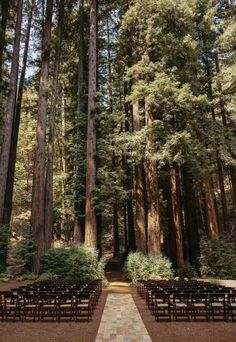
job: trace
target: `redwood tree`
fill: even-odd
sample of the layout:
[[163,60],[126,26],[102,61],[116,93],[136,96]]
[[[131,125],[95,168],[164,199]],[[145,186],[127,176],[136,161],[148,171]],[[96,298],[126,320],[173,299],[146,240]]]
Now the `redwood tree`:
[[51,41],[52,14],[53,6],[53,0],[48,0],[46,7],[46,16],[43,30],[42,49],[42,57],[40,75],[39,95],[38,104],[37,140],[37,144],[36,149],[34,165],[33,187],[32,198],[32,207],[31,218],[32,230],[36,247],[36,252],[33,259],[33,271],[38,274],[40,270],[40,260],[45,248],[45,159],[46,137],[46,125],[47,103],[48,77],[49,63],[50,59]]
[[95,189],[96,171],[95,153],[96,149],[96,129],[95,124],[96,102],[97,69],[96,62],[97,64],[97,46],[96,48],[97,38],[96,32],[97,24],[97,0],[91,0],[90,19],[90,30],[89,53],[89,68],[88,111],[87,136],[87,144],[86,167],[86,197],[85,220],[85,245],[97,248],[97,238],[96,215],[95,209],[93,201],[93,190]]

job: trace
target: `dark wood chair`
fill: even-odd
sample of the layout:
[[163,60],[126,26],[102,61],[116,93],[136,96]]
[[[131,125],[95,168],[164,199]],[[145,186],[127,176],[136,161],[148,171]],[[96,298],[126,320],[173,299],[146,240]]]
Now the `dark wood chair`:
[[221,293],[210,293],[209,298],[209,308],[210,316],[212,319],[213,320],[220,319],[227,320],[227,312],[226,307],[225,294]]
[[41,295],[41,293],[39,299],[40,307],[39,305],[40,311],[40,319],[43,320],[46,318],[51,318],[54,320],[58,319],[57,318],[57,315],[58,301],[56,296],[48,294],[45,294]]
[[21,320],[21,308],[19,304],[19,299],[18,295],[10,294],[4,294],[4,308],[5,316],[6,320],[11,319],[16,320],[16,318],[19,320]]
[[228,294],[227,303],[227,310],[228,318],[231,318],[232,321],[234,321],[236,317],[236,293],[231,293],[233,294]]
[[74,306],[75,316],[75,320],[78,321],[80,317],[81,319],[86,318],[88,322],[91,320],[92,314],[92,308],[91,295],[87,293],[86,294],[82,293],[81,294],[77,294]]
[[4,318],[4,302],[3,297],[0,293],[0,313],[1,319],[3,322]]
[[155,311],[154,309],[155,320],[166,319],[168,319],[170,322],[171,320],[171,311],[170,298],[170,294],[156,294],[155,297]]
[[181,293],[182,294],[174,294],[173,301],[173,316],[174,320],[183,319],[185,318],[189,320],[191,319],[191,299],[189,294],[185,294]]
[[209,320],[209,314],[208,295],[205,293],[193,293],[191,297],[191,313],[192,319],[196,320],[198,317],[203,318],[204,318],[207,320]]
[[40,316],[40,309],[39,296],[36,294],[24,294],[22,300],[22,321],[28,320],[26,319],[29,318],[33,318],[34,321],[39,320]]
[[74,298],[73,294],[65,294],[65,293],[58,296],[58,300],[57,317],[58,321],[62,320],[60,319],[63,318],[70,318],[70,320],[72,320],[74,316]]

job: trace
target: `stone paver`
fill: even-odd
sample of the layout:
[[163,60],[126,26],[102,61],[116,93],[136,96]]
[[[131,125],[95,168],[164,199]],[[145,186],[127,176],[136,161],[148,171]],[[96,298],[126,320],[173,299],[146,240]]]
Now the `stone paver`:
[[108,295],[107,300],[98,332],[96,339],[96,342],[108,342],[112,341],[121,342],[151,342],[151,339],[146,329],[136,306],[131,295],[132,294],[120,294],[112,293]]

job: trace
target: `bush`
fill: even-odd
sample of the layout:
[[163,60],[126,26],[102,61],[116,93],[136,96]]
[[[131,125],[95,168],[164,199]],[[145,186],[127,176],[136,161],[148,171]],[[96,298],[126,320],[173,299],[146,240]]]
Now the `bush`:
[[178,275],[180,279],[186,278],[190,279],[195,278],[198,276],[197,272],[194,266],[187,262],[186,262],[184,266],[181,270],[178,271]]
[[106,282],[105,275],[105,271],[106,260],[103,258],[99,259],[98,253],[95,249],[82,246],[73,245],[68,248],[53,248],[48,250],[44,255],[42,259],[43,272],[48,273],[59,278],[70,278],[68,279],[78,278],[84,280],[102,279],[105,286]]
[[24,264],[25,271],[27,272],[31,272],[32,270],[32,258],[35,252],[35,244],[34,244],[32,232],[30,226],[26,226],[21,232],[20,240],[17,244],[16,246],[13,250],[13,255],[16,259],[19,264]]
[[151,256],[145,255],[139,252],[132,252],[128,255],[124,270],[127,278],[131,280],[133,285],[136,286],[139,279],[147,280],[150,279],[170,279],[173,277],[173,273],[169,259],[162,255],[156,256]]
[[0,273],[5,271],[6,267],[7,252],[10,235],[10,230],[8,225],[0,225]]
[[234,243],[221,239],[217,240],[202,240],[200,248],[201,253],[199,258],[201,275],[204,277],[226,279],[236,279],[236,254],[235,247]]

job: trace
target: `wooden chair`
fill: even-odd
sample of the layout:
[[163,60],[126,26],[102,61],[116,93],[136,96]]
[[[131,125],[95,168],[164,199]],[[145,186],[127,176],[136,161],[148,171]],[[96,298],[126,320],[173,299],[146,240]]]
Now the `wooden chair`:
[[74,299],[73,294],[65,294],[65,293],[58,296],[58,300],[57,317],[58,321],[60,321],[62,317],[69,317],[71,321],[72,320],[74,316]]
[[0,293],[0,313],[1,319],[3,322],[4,318],[4,302],[3,297]]
[[87,318],[88,323],[89,322],[92,316],[92,310],[91,295],[89,294],[85,294],[81,293],[76,295],[76,298],[74,306],[75,315],[75,319],[77,322],[79,318]]
[[209,302],[210,316],[212,319],[213,320],[217,319],[215,318],[226,320],[227,318],[226,312],[227,313],[226,307],[225,294],[219,293],[211,293],[209,296]]
[[28,318],[27,317],[33,318],[34,321],[39,320],[40,316],[40,311],[39,296],[36,294],[27,294],[23,296],[22,313],[22,321],[24,321]]
[[231,293],[233,294],[228,294],[227,303],[227,310],[228,318],[231,318],[232,322],[233,322],[236,317],[236,293]]
[[9,294],[5,294],[4,297],[4,308],[6,321],[7,320],[12,318],[15,321],[17,317],[20,321],[21,319],[21,308],[19,304],[19,299],[18,295]]
[[53,295],[47,294],[43,294],[45,295],[40,295],[39,299],[40,307],[40,319],[43,320],[46,318],[51,318],[54,320],[58,319],[57,318],[57,303],[58,305],[57,297]]
[[156,294],[155,297],[155,308],[154,310],[155,320],[163,319],[167,318],[170,322],[171,320],[171,311],[170,298],[170,294]]
[[196,320],[198,316],[199,317],[204,318],[207,320],[209,320],[209,311],[208,300],[208,296],[205,292],[205,294],[194,293],[191,297],[191,315],[194,320]]
[[178,318],[187,318],[189,321],[191,318],[191,302],[190,297],[188,294],[184,294],[180,293],[182,294],[174,294],[173,301],[173,317],[177,322]]

